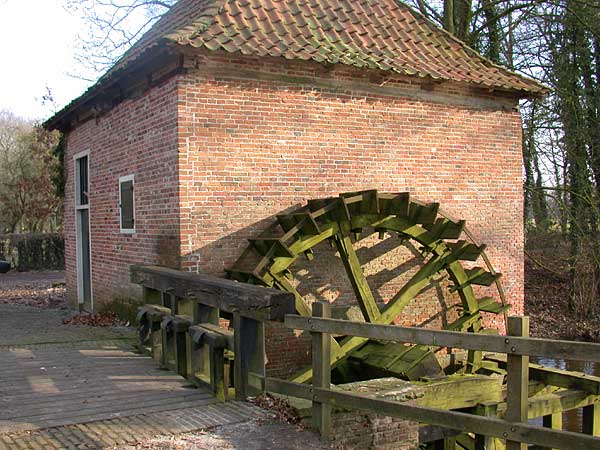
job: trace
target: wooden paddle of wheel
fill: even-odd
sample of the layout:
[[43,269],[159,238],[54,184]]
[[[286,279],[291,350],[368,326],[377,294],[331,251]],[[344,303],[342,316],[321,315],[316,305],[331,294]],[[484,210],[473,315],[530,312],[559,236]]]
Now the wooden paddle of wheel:
[[[460,298],[461,311],[457,319],[443,327],[448,330],[475,332],[483,332],[480,312],[503,313],[509,307],[491,298],[476,298],[472,285],[491,286],[501,275],[481,267],[465,269],[460,261],[475,261],[482,255],[485,247],[460,239],[466,223],[439,216],[439,203],[424,203],[411,199],[409,193],[391,194],[370,190],[360,192],[344,193],[332,198],[310,200],[307,205],[289,213],[277,216],[277,223],[259,237],[250,240],[250,244],[227,274],[230,278],[245,282],[279,288],[295,295],[297,312],[304,316],[311,316],[311,310],[293,284],[292,264],[303,255],[310,261],[314,259],[313,247],[327,239],[337,249],[365,321],[380,324],[391,324],[417,295],[442,273],[446,272],[451,283],[451,291],[455,291]],[[374,229],[382,240],[388,233],[396,233],[419,244],[426,257],[423,264],[383,307],[379,307],[368,283],[354,248],[352,239],[359,240],[363,229]],[[415,379],[427,375],[427,365],[439,365],[432,352],[438,349],[424,346],[371,342],[364,338],[348,336],[332,340],[332,368],[350,358],[384,375]],[[466,371],[473,372],[481,366],[481,352],[470,351],[468,356]],[[294,381],[306,382],[313,376],[309,368],[295,375]]]

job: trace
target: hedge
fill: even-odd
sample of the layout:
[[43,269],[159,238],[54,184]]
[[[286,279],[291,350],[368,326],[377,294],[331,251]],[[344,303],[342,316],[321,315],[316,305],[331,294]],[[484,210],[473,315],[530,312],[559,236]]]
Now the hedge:
[[65,263],[64,254],[64,239],[61,233],[33,233],[31,234],[0,234],[0,260],[6,260],[10,262],[13,269],[20,271],[43,270],[64,270]]

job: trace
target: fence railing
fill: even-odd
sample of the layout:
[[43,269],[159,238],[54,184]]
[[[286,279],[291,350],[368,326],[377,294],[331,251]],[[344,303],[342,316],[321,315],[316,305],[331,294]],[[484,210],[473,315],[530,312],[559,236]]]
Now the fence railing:
[[[140,308],[139,318],[145,327],[140,340],[151,340],[152,333],[159,332],[159,345],[163,349],[155,353],[160,364],[199,384],[207,384],[218,397],[226,399],[228,395],[228,371],[224,370],[225,352],[233,352],[235,398],[244,400],[252,389],[263,391],[265,374],[264,321],[283,322],[285,315],[295,311],[295,300],[293,294],[266,288],[199,274],[185,272],[157,266],[131,266],[131,281],[143,286],[145,307]],[[223,329],[219,325],[222,319],[228,320],[234,332]]]
[[[142,343],[152,341],[152,336],[157,337],[158,347],[156,354],[160,364],[173,369],[194,382],[209,384],[215,394],[225,400],[228,395],[228,370],[224,369],[226,352],[233,353],[235,397],[242,400],[250,393],[266,391],[312,401],[313,421],[323,436],[330,435],[332,407],[365,411],[475,434],[475,450],[486,449],[486,437],[506,440],[508,450],[525,449],[527,443],[546,448],[600,450],[600,387],[600,383],[570,374],[549,374],[560,379],[549,384],[583,389],[586,399],[576,405],[584,405],[582,434],[528,424],[528,408],[529,356],[539,356],[600,362],[600,344],[530,338],[528,317],[510,317],[508,324],[508,336],[468,333],[374,324],[331,319],[329,303],[313,303],[313,317],[295,316],[294,295],[276,290],[154,266],[132,266],[130,279],[143,287],[145,306],[140,309]],[[331,339],[333,335],[356,336],[379,340],[506,354],[507,386],[506,411],[503,418],[493,417],[381,399],[335,389],[331,384]],[[312,337],[312,386],[266,376],[265,363],[264,321],[284,322],[289,329],[308,331]],[[223,319],[229,320],[230,331],[218,326]],[[557,412],[543,407],[544,415]],[[554,422],[544,420],[544,424],[551,427]]]
[[[525,449],[527,443],[543,447],[569,450],[578,449],[600,449],[600,412],[600,406],[597,402],[583,408],[583,433],[578,433],[551,429],[528,424],[528,370],[529,356],[541,356],[600,362],[600,344],[543,339],[529,337],[529,322],[527,317],[509,317],[508,336],[478,334],[374,324],[331,319],[328,304],[314,303],[313,308],[313,318],[287,314],[284,321],[288,328],[311,332],[312,339],[313,385],[307,385],[266,377],[265,382],[266,391],[312,400],[313,409],[313,421],[323,436],[329,436],[331,429],[331,406],[365,411],[448,428],[506,440],[508,450]],[[441,347],[468,349],[507,354],[507,407],[504,419],[476,415],[462,412],[425,407],[399,402],[379,399],[332,389],[330,381],[330,336],[334,334]]]

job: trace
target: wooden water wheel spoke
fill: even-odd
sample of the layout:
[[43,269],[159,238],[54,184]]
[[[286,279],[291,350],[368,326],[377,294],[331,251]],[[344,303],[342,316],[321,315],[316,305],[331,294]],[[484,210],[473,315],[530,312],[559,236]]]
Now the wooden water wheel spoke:
[[479,321],[481,317],[479,313],[469,314],[468,313],[461,316],[454,321],[448,324],[444,327],[446,330],[453,331],[466,331],[475,321]]
[[[469,350],[468,353],[467,358],[466,373],[474,373],[481,367],[483,352],[479,351]],[[483,327],[482,326],[480,321],[475,321],[468,329],[469,332],[477,333],[481,331]]]
[[289,292],[293,294],[295,298],[295,303],[296,311],[301,315],[307,317],[311,317],[311,310],[308,305],[304,301],[301,295],[293,285],[285,276],[278,274],[274,274],[269,271],[269,275],[274,279],[273,287]]
[[[447,272],[454,285],[449,289],[456,291],[460,297],[463,308],[466,312],[472,313],[479,310],[479,304],[471,285],[466,282],[467,276],[462,266],[457,260],[447,266]],[[459,289],[456,289],[457,286],[463,286]]]
[[446,263],[446,257],[437,255],[429,260],[398,292],[385,306],[381,313],[381,319],[379,323],[389,324],[393,322],[407,305],[417,296],[420,291],[430,284],[432,278],[436,276]]
[[355,294],[364,317],[367,322],[379,323],[381,314],[377,305],[375,299],[362,270],[360,262],[353,247],[349,236],[337,235],[335,241],[336,245],[345,269],[353,288]]
[[[289,213],[277,215],[277,222],[261,236],[251,240],[248,248],[228,272],[229,276],[237,280],[267,285],[293,293],[298,313],[307,317],[312,312],[302,293],[303,283],[294,280],[293,267],[299,257],[305,256],[308,264],[320,258],[319,245],[328,240],[339,255],[339,259],[356,300],[353,314],[346,317],[378,324],[392,324],[404,313],[408,305],[420,301],[419,297],[435,282],[438,290],[447,284],[449,294],[460,300],[458,304],[443,310],[422,323],[441,320],[445,329],[470,332],[484,332],[481,312],[496,314],[504,312],[508,306],[490,297],[478,298],[473,286],[498,286],[500,276],[488,264],[484,254],[485,247],[468,240],[459,240],[465,231],[465,221],[439,215],[439,203],[425,203],[412,199],[409,193],[381,193],[375,190],[342,193],[337,197],[309,200],[307,205]],[[356,364],[379,373],[411,379],[434,375],[442,370],[434,354],[435,348],[398,343],[384,345],[361,337],[342,337],[332,338],[332,368],[339,367],[342,374],[352,373],[347,364]],[[374,232],[382,239],[401,239],[383,247],[386,253],[409,241],[418,245],[411,250],[420,252],[424,259],[420,267],[403,281],[382,307],[376,303],[377,293],[369,283],[353,244]],[[465,372],[475,372],[481,364],[481,352],[469,352],[465,367]],[[481,267],[463,268],[463,261],[474,261],[483,256],[488,270]],[[293,379],[299,382],[308,382],[313,374],[308,367],[298,373]],[[446,319],[443,315],[451,312],[453,316]]]

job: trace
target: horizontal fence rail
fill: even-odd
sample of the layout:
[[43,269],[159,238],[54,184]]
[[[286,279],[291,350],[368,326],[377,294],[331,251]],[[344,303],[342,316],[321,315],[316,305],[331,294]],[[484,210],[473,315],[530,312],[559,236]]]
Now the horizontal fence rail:
[[261,287],[207,275],[182,271],[158,266],[147,266],[131,265],[130,270],[131,282],[146,288],[167,293],[177,298],[194,299],[203,304],[230,313],[239,313],[247,317],[262,321],[283,321],[285,315],[295,312],[294,294],[270,288]]
[[360,410],[443,427],[465,432],[474,432],[478,434],[516,441],[524,442],[549,448],[555,448],[567,450],[595,450],[600,449],[600,439],[595,437],[579,433],[554,430],[524,423],[513,423],[500,419],[453,411],[412,405],[395,401],[378,399],[361,395],[321,388],[316,388],[312,386],[273,378],[266,378],[265,387],[267,391],[328,404],[332,406],[355,410]]
[[469,350],[481,350],[489,352],[531,356],[541,356],[574,360],[600,362],[600,344],[513,336],[490,335],[419,328],[384,325],[314,317],[310,318],[294,315],[286,315],[285,320],[286,326],[293,329],[333,334],[358,336],[367,338],[442,347],[459,348]]

